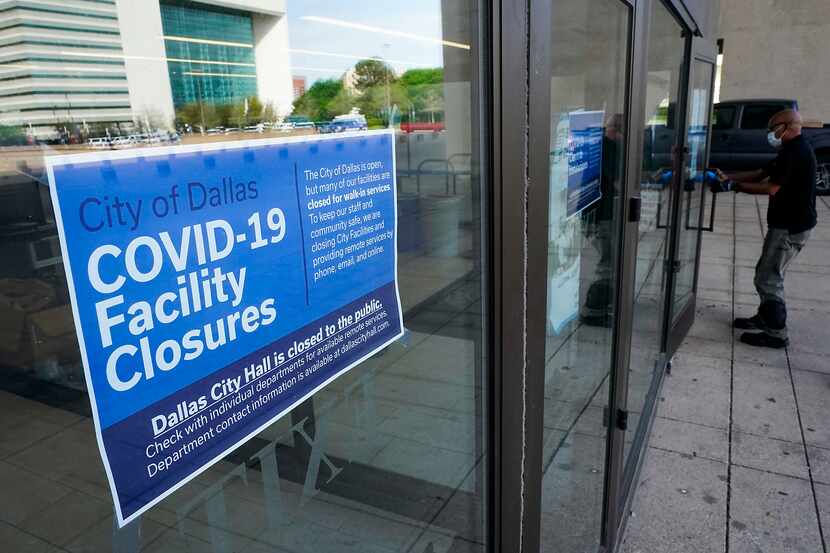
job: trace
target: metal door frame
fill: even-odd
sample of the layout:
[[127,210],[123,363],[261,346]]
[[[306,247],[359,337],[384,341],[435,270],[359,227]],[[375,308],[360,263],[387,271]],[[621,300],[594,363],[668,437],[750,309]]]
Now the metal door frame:
[[[639,218],[640,188],[639,183],[643,154],[645,122],[645,101],[648,73],[648,44],[651,25],[650,14],[653,3],[658,2],[673,14],[679,25],[687,35],[679,85],[676,128],[680,139],[676,144],[681,154],[675,164],[673,191],[678,191],[679,168],[685,165],[687,112],[693,60],[702,57],[708,61],[710,51],[714,70],[717,50],[702,39],[698,28],[681,0],[635,0],[635,29],[632,56],[631,104],[629,108],[629,141],[627,155],[627,167],[625,233],[620,272],[623,288],[619,292],[618,346],[615,363],[616,372],[615,391],[611,405],[617,409],[627,409],[628,375],[633,317],[634,285],[636,277],[637,250],[639,243]],[[651,386],[650,399],[642,415],[646,417],[644,439],[632,446],[639,449],[636,464],[630,479],[625,479],[624,432],[616,429],[611,434],[610,441],[612,469],[609,473],[609,489],[606,494],[608,527],[606,537],[609,550],[616,551],[620,544],[619,539],[624,533],[631,504],[644,460],[643,451],[650,435],[655,413],[654,403],[666,372],[658,371]],[[694,319],[694,303],[678,322],[682,324],[672,326],[670,317],[674,286],[674,272],[666,270],[676,259],[680,218],[679,210],[680,194],[674,193],[671,200],[668,242],[669,250],[663,254],[665,275],[667,279],[662,316],[660,341],[661,363],[666,366],[673,352],[685,336]],[[700,250],[699,239],[696,260],[694,290],[697,286]],[[702,201],[700,227],[706,206]],[[708,161],[710,134],[707,141],[706,157]],[[677,343],[669,341],[670,331]]]
[[[538,553],[540,548],[547,285],[547,237],[549,183],[551,55],[552,38],[550,28],[553,0],[494,1],[492,5],[492,158],[493,298],[493,356],[494,382],[491,399],[492,435],[492,475],[490,551]],[[622,313],[616,317],[613,342],[606,464],[605,501],[600,539],[604,550],[614,543],[618,526],[617,511],[608,508],[619,494],[619,457],[625,434],[618,430],[618,405],[619,355],[627,355],[630,326],[625,315],[633,288],[630,243],[621,231],[618,235],[618,308]],[[631,125],[634,48],[637,23],[636,0],[616,0],[629,9],[629,54],[625,73],[628,80],[626,94],[627,124]],[[628,231],[627,221],[632,205],[623,200],[619,228]],[[624,199],[629,197],[630,151],[627,145]]]
[[[708,98],[709,112],[708,116],[710,124],[713,105],[714,79],[716,68],[717,50],[710,44],[698,37],[690,37],[687,47],[687,57],[684,63],[685,83],[684,89],[682,137],[682,163],[675,172],[674,189],[671,249],[669,281],[667,292],[665,323],[665,350],[669,358],[675,353],[695,321],[703,225],[706,208],[706,185],[701,186],[700,197],[700,210],[696,226],[692,229],[685,229],[686,223],[682,209],[684,197],[681,180],[684,174],[688,153],[688,122],[694,71],[697,62],[702,62],[710,65],[711,77]],[[677,313],[674,309],[674,296],[677,283],[677,273],[676,266],[680,238],[683,230],[696,230],[697,240],[695,249],[694,274],[691,298]],[[712,134],[711,129],[707,136],[705,150],[705,165],[708,165]]]
[[[538,2],[494,0],[490,3],[490,32],[492,101],[489,112],[491,120],[490,156],[491,200],[487,206],[491,223],[491,263],[492,333],[491,346],[492,384],[490,388],[490,488],[488,529],[489,550],[495,552],[538,553],[540,540],[544,361],[545,301],[537,301],[538,293],[545,294],[546,263],[530,236],[545,236],[546,203],[537,200],[539,196],[547,194],[547,164],[529,162],[546,156],[549,141],[547,129],[530,123],[549,112],[549,98],[544,96],[544,68],[549,67],[550,33],[534,22],[550,21],[549,0]],[[530,96],[530,90],[543,91],[536,97]]]

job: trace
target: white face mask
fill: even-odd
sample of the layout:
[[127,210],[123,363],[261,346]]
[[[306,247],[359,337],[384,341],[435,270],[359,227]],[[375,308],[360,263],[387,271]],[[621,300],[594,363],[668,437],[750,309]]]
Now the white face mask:
[[767,136],[768,142],[771,146],[777,149],[781,147],[783,142],[781,138],[776,137],[775,131],[770,131]]

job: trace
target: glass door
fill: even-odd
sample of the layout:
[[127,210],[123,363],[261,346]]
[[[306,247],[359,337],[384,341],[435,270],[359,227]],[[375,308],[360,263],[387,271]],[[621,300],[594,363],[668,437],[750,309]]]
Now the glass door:
[[606,469],[610,383],[613,378],[614,319],[618,311],[616,292],[621,225],[620,212],[625,166],[629,47],[632,9],[620,0],[559,0],[553,3],[551,34],[550,114],[549,191],[547,227],[547,290],[544,389],[544,439],[541,482],[541,552],[577,553],[597,550],[601,543],[607,473]]
[[696,292],[697,272],[704,208],[712,100],[712,88],[715,66],[714,60],[709,59],[702,54],[695,53],[690,70],[686,131],[685,136],[685,153],[682,169],[676,177],[679,208],[675,221],[677,232],[676,252],[671,267],[674,272],[673,286],[670,304],[670,328],[667,351],[671,354],[680,343],[693,322]]
[[[669,277],[667,270],[670,248],[675,157],[680,149],[682,123],[681,110],[685,80],[685,57],[687,34],[682,26],[662,2],[651,2],[647,43],[644,125],[641,169],[637,184],[641,201],[641,212],[636,235],[637,242],[629,368],[626,377],[626,408],[629,413],[628,430],[625,437],[623,490],[628,489],[638,466],[640,447],[647,430],[650,410],[653,405],[659,376],[665,367],[664,338],[664,319]],[[621,498],[624,503],[627,494],[623,491]]]

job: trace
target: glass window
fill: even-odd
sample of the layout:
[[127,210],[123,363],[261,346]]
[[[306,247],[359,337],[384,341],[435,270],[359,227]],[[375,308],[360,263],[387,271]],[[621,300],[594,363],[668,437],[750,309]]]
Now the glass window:
[[542,551],[581,552],[597,550],[601,535],[604,494],[607,428],[606,419],[612,363],[612,332],[616,302],[616,262],[619,246],[620,204],[624,167],[629,21],[630,12],[624,3],[614,0],[564,0],[553,3],[552,38],[550,192],[548,239],[548,291],[545,382],[541,541]]
[[787,108],[787,106],[780,104],[755,104],[744,106],[740,126],[741,129],[767,129],[768,124],[773,115]]
[[[639,182],[642,204],[638,236],[630,359],[628,375],[627,406],[629,413],[629,430],[626,435],[625,450],[626,486],[632,478],[648,418],[646,411],[654,404],[654,375],[664,367],[662,348],[662,330],[666,300],[666,284],[664,262],[668,249],[668,225],[671,210],[672,152],[678,138],[675,124],[670,131],[659,122],[667,106],[677,106],[683,81],[683,66],[686,35],[681,26],[661,2],[652,2],[647,58],[648,81],[646,102],[643,165]],[[678,110],[673,109],[667,112],[676,118]]]
[[188,105],[203,103],[218,107],[231,106],[257,94],[253,13],[177,0],[161,0],[161,18],[174,106],[178,109],[186,109]]
[[713,123],[712,128],[715,130],[726,130],[734,128],[736,111],[737,111],[735,106],[716,106],[714,109]]
[[[488,268],[482,257],[486,188],[478,168],[489,166],[482,156],[479,98],[487,96],[481,89],[480,4],[472,0],[447,2],[282,0],[39,0],[37,4],[63,13],[29,12],[15,42],[0,47],[0,302],[0,551],[296,553],[482,552],[486,550],[485,509],[489,455],[485,448],[488,312],[482,293]],[[44,162],[49,156],[115,151],[136,160],[150,147],[199,149],[207,145],[287,138],[313,140],[322,133],[389,129],[394,133],[397,176],[397,269],[406,335],[336,379],[121,530],[114,524],[113,503],[98,448]],[[15,19],[27,8],[12,2],[4,15]],[[282,281],[274,279],[274,294],[289,293]],[[135,165],[151,183],[157,173]]]
[[674,285],[671,320],[674,325],[696,292],[694,288],[697,267],[697,257],[700,238],[699,225],[703,203],[704,177],[707,165],[707,145],[709,141],[713,65],[696,59],[692,65],[691,86],[688,101],[688,114],[686,142],[689,154],[685,161],[686,171],[680,205],[681,223],[676,253],[677,267]]

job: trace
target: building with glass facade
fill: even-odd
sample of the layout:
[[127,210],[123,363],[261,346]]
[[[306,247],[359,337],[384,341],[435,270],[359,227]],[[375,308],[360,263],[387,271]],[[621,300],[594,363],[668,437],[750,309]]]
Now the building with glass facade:
[[250,13],[218,7],[201,5],[191,2],[163,0],[161,4],[161,16],[174,106],[178,107],[188,103],[201,102],[216,104],[232,103],[257,94],[256,69],[252,18]]
[[[0,125],[26,126],[33,135],[51,135],[59,125],[138,124],[153,128],[171,127],[176,107],[195,101],[224,105],[256,94],[264,103],[271,102],[279,113],[289,111],[293,96],[287,46],[287,24],[284,3],[258,0],[184,2],[176,0],[75,0],[58,2],[35,0],[28,2],[12,2],[0,12]],[[262,70],[267,59],[268,70]]]

